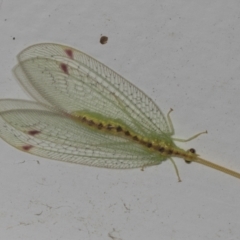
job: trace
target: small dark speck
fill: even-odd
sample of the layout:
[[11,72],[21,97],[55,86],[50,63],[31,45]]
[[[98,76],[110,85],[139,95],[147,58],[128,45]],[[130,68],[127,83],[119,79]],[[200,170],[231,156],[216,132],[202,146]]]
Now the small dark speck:
[[94,121],[90,120],[88,123],[89,126],[91,126],[95,124]]
[[65,74],[69,74],[68,71],[68,65],[64,64],[66,63],[61,63],[60,66],[62,70]]
[[29,132],[28,130],[28,134],[34,136],[40,133],[40,131],[36,130],[30,130]]
[[70,49],[66,49],[65,52],[69,58],[73,59],[73,51]]
[[134,135],[133,140],[138,141],[139,140],[137,136],[135,136]]
[[22,148],[24,151],[28,151],[32,148],[34,147],[30,145],[24,145],[26,146],[22,146]]
[[130,136],[130,132],[129,131],[125,131],[125,135],[128,136]]
[[108,37],[106,36],[102,36],[100,39],[100,43],[102,44],[106,44],[108,40]]
[[15,40],[15,37],[11,38],[14,40]]
[[123,129],[119,126],[116,128],[117,132],[121,132],[122,130]]
[[160,151],[158,152],[164,152],[165,150],[165,148],[164,147],[160,147],[158,150]]
[[148,148],[152,147],[152,143],[147,143],[147,147],[150,147]]
[[194,154],[196,153],[196,150],[193,148],[189,149],[188,151]]

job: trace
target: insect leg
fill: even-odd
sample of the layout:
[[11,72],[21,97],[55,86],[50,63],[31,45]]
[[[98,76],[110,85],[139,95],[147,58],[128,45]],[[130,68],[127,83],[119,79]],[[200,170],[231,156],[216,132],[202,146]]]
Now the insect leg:
[[175,141],[184,142],[186,142],[190,141],[196,138],[200,135],[202,134],[206,134],[208,132],[206,131],[202,132],[201,132],[197,134],[196,134],[193,136],[187,139],[171,138]]
[[173,110],[171,107],[168,113],[167,112],[167,117],[168,123],[170,130],[169,134],[172,135],[174,135],[175,131],[173,125],[170,115],[170,114]]
[[178,181],[179,182],[181,182],[181,180],[178,169],[173,159],[171,157],[169,158],[173,165],[175,169],[176,175],[177,173]]

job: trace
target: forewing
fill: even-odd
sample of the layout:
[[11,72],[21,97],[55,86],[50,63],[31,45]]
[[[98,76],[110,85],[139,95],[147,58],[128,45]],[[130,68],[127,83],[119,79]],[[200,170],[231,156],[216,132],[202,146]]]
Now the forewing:
[[19,64],[14,70],[15,74],[25,88],[36,100],[46,104],[50,104],[60,110],[70,114],[74,112],[83,111],[100,114],[107,119],[121,120],[126,125],[135,133],[154,140],[169,135],[169,128],[164,116],[155,103],[139,89],[103,64],[89,56],[75,49],[66,46],[55,44],[48,43],[44,44],[39,44],[31,46],[23,51],[18,56]]
[[6,99],[0,101],[0,135],[6,142],[19,149],[42,157],[76,163],[101,167],[114,168],[135,168],[158,164],[165,158],[158,153],[150,150],[126,138],[108,134],[106,132],[95,129],[78,122],[67,115],[59,112],[53,111],[40,103],[28,101]]

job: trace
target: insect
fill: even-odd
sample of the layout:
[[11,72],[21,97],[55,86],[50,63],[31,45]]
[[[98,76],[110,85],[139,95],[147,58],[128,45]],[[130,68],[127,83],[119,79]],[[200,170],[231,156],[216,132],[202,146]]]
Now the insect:
[[24,88],[36,101],[31,101],[15,99],[0,99],[0,136],[7,142],[18,149],[42,157],[76,163],[101,167],[121,169],[136,168],[143,168],[158,164],[169,158],[173,164],[179,180],[181,182],[178,171],[172,157],[179,157],[188,162],[196,162],[226,173],[240,179],[240,174],[200,158],[193,149],[186,151],[176,146],[174,141],[190,141],[203,133],[197,134],[186,140],[177,139],[173,138],[174,130],[170,115],[171,109],[166,118],[156,104],[138,88],[103,64],[82,52],[70,47],[53,43],[43,43],[28,47],[17,56],[18,64],[13,70],[16,77]]

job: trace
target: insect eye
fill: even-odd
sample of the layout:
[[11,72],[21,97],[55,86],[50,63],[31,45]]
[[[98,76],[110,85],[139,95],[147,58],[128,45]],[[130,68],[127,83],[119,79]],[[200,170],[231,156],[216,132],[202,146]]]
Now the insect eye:
[[[194,154],[196,154],[196,150],[194,148],[190,148],[190,149],[186,151]],[[188,164],[189,164],[193,161],[186,160],[185,158],[185,162]]]
[[189,152],[195,154],[196,152],[197,151],[193,148],[191,148],[186,152]]

